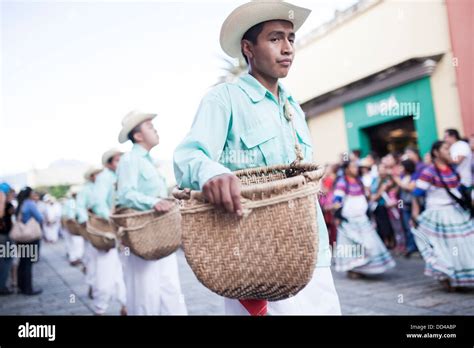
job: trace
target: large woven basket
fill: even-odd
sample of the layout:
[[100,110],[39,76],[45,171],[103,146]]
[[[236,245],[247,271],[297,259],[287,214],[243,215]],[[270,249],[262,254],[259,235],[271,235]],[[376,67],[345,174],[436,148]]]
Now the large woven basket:
[[131,252],[140,257],[147,260],[158,260],[171,254],[178,249],[181,244],[181,217],[178,204],[175,200],[171,200],[174,204],[171,210],[166,213],[159,213],[154,210],[144,211],[139,211],[127,208],[118,208],[114,214],[109,217],[121,242],[124,246],[129,247]]
[[86,233],[85,228],[78,223],[75,219],[66,219],[64,222],[64,224],[69,232],[73,235],[86,237]]
[[294,295],[304,288],[311,279],[317,259],[318,241],[318,231],[316,203],[320,180],[324,171],[314,164],[295,164],[290,166],[261,167],[234,172],[242,183],[242,203],[244,216],[240,218],[232,214],[227,213],[205,202],[201,192],[185,190],[175,190],[174,197],[182,199],[181,204],[183,235],[183,247],[187,261],[197,277],[207,288],[224,297],[240,299],[266,299],[272,301],[281,300]]
[[98,249],[103,251],[107,251],[115,247],[117,241],[116,237],[115,230],[108,220],[106,220],[94,214],[89,213],[89,219],[87,223],[86,232],[87,230],[88,239],[93,246]]

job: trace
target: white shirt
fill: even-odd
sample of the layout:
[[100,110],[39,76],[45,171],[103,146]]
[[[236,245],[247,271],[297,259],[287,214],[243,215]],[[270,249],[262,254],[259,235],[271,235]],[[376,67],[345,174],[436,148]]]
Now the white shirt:
[[453,160],[454,160],[459,156],[465,156],[464,160],[456,166],[456,170],[460,176],[460,180],[463,185],[468,187],[471,186],[472,182],[471,164],[472,154],[469,144],[463,141],[459,140],[450,147],[450,153]]

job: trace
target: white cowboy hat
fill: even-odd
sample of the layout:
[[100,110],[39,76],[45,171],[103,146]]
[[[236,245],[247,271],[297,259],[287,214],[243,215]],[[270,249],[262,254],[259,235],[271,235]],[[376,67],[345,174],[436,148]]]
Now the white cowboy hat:
[[107,151],[102,155],[102,164],[105,166],[109,160],[111,158],[117,155],[121,155],[124,153],[119,150],[114,148]]
[[97,168],[91,167],[93,168],[89,168],[84,174],[84,179],[87,181],[89,181],[93,175],[100,173],[102,170],[102,168]]
[[244,34],[253,26],[266,21],[275,20],[284,20],[292,22],[294,27],[295,32],[301,27],[311,12],[311,10],[293,5],[289,3],[278,0],[255,0],[238,7],[228,16],[222,25],[220,35],[220,44],[224,52],[233,58],[237,58],[241,57],[241,41]]
[[70,187],[67,193],[67,196],[71,197],[74,193],[75,194],[79,193],[80,189],[80,186],[76,185],[74,185]]
[[122,120],[122,129],[119,134],[118,141],[121,143],[125,143],[128,139],[128,135],[131,130],[141,123],[147,120],[151,120],[158,115],[150,113],[145,113],[138,111],[134,110],[127,114]]

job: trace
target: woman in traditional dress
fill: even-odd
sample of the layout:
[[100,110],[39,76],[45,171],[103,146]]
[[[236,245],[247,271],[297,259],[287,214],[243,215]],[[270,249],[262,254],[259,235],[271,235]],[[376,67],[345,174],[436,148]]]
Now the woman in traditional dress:
[[433,144],[431,151],[432,164],[425,168],[416,182],[415,197],[425,196],[425,211],[419,215],[419,203],[417,199],[413,199],[412,221],[416,244],[426,263],[425,268],[425,275],[431,276],[440,281],[450,292],[461,287],[474,287],[474,222],[469,210],[469,201],[462,199],[463,187],[460,183],[459,175],[451,166],[451,159],[448,144],[442,141],[438,141]]
[[345,162],[342,167],[343,169],[343,175],[337,179],[334,195],[335,208],[341,208],[340,213],[336,214],[341,219],[337,233],[337,246],[335,254],[336,264],[336,271],[341,272],[348,272],[349,278],[358,278],[363,275],[372,274],[380,274],[395,266],[395,262],[377,233],[367,215],[368,207],[367,193],[358,175],[358,169],[355,162]]

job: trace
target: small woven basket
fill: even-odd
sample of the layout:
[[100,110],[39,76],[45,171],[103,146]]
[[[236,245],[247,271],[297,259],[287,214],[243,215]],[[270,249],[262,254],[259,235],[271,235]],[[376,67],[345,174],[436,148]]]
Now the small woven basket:
[[94,247],[100,250],[104,251],[108,251],[116,246],[117,241],[114,228],[108,221],[94,214],[89,213],[89,218],[86,229],[87,233],[87,238]]
[[82,226],[74,219],[66,219],[64,222],[64,224],[69,232],[73,235],[86,237],[85,236],[86,234],[86,232],[83,226]]
[[113,215],[109,216],[118,237],[123,245],[130,248],[131,252],[140,257],[147,260],[158,260],[171,254],[179,248],[181,244],[181,217],[178,203],[174,200],[170,200],[175,204],[167,213],[161,214],[154,210],[144,211],[139,211],[127,208],[118,208]]
[[226,298],[280,300],[293,296],[306,286],[312,277],[317,258],[318,242],[317,206],[316,205],[319,183],[324,171],[314,164],[292,164],[241,170],[233,173],[241,180],[243,217],[241,218],[218,209],[205,201],[201,192],[186,190],[174,190],[174,196],[181,200],[181,206],[183,237],[183,247],[187,261],[200,282],[214,292]]

